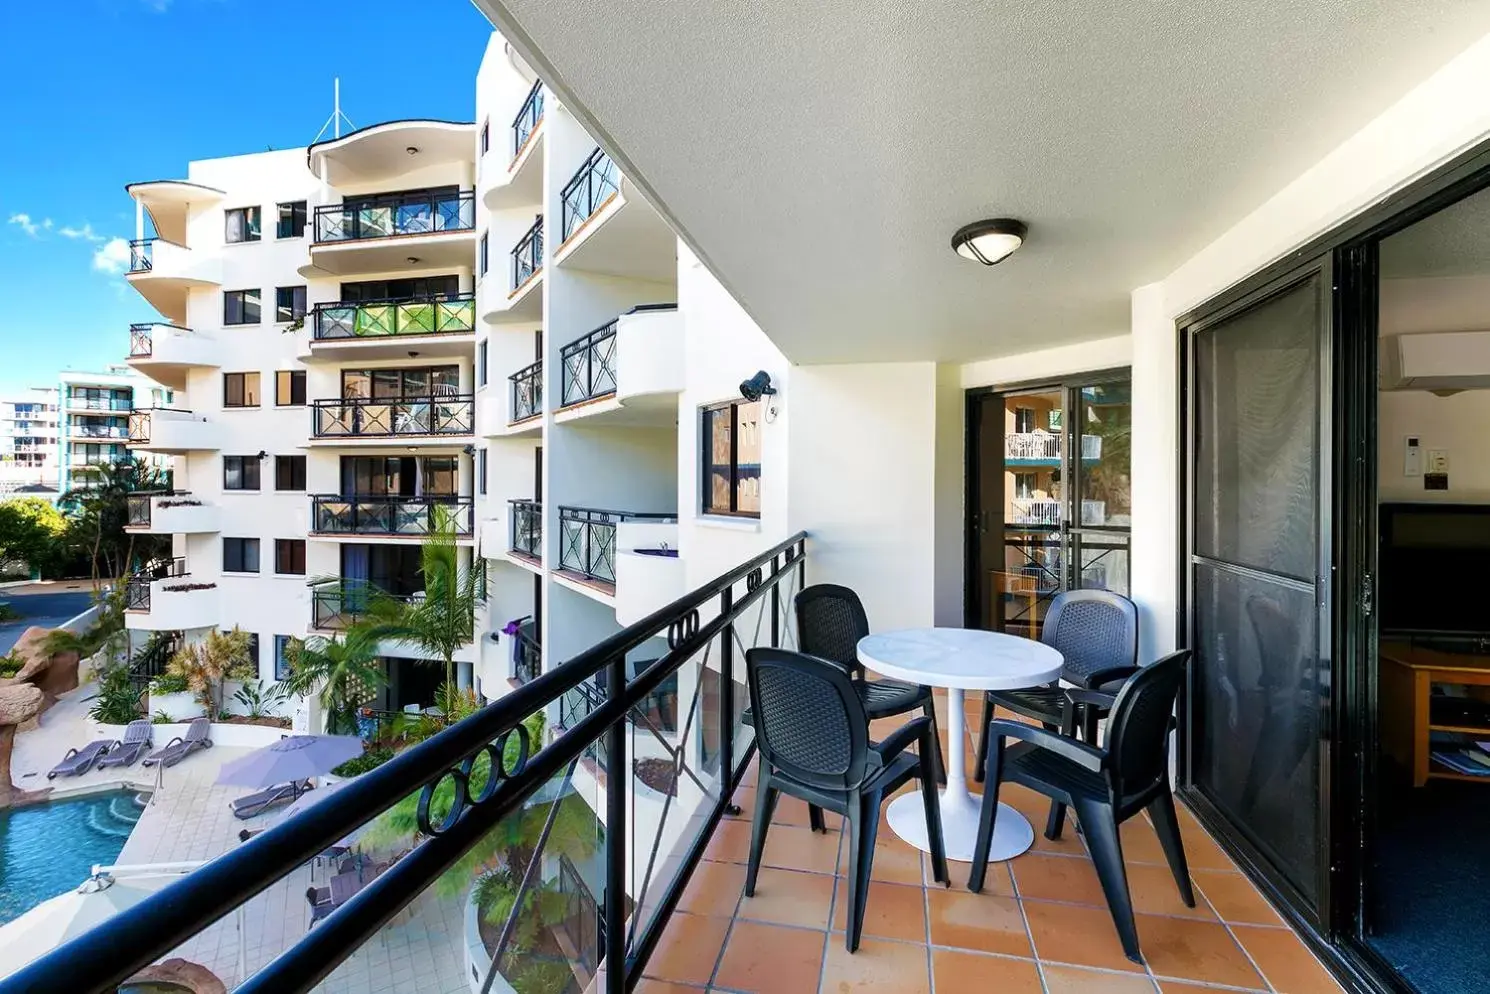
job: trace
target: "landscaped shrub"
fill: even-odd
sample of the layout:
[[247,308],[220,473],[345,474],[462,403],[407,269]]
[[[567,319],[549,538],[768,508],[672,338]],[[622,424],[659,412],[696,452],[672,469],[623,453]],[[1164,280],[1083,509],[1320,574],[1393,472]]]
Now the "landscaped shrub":
[[167,672],[156,676],[150,681],[149,688],[151,693],[161,695],[187,692],[191,689],[184,674]]
[[141,694],[131,679],[128,666],[121,663],[113,663],[102,668],[98,674],[98,692],[87,699],[94,702],[89,711],[90,717],[103,724],[127,724],[139,717]]
[[15,649],[0,659],[0,678],[9,678],[17,675],[26,662]]
[[332,773],[339,777],[353,777],[369,771],[392,759],[394,755],[393,749],[383,748],[375,748],[367,751],[361,756],[348,761],[333,769]]

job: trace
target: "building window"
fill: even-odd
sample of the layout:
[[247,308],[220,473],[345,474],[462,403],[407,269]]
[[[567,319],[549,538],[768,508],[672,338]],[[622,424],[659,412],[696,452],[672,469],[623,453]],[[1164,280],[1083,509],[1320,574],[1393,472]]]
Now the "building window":
[[276,323],[288,323],[303,318],[306,312],[306,286],[276,287]]
[[261,320],[261,291],[257,289],[245,290],[225,291],[223,295],[224,307],[223,325],[235,325],[258,324]]
[[1016,407],[1014,413],[1014,434],[1029,434],[1035,430],[1035,413],[1033,409],[1025,407]]
[[306,402],[306,372],[302,370],[281,370],[276,372],[276,406],[303,406]]
[[229,243],[256,242],[260,240],[261,210],[259,206],[229,209],[225,213],[226,221],[225,240]]
[[486,387],[488,380],[488,340],[483,340],[478,344],[477,363],[477,387]]
[[484,122],[480,131],[480,137],[479,150],[481,155],[485,155],[488,151],[490,146],[490,127],[489,120]]
[[282,575],[306,575],[306,542],[302,539],[275,539],[275,573]]
[[235,491],[256,491],[260,489],[260,459],[256,456],[223,456],[224,476],[224,489]]
[[259,538],[223,538],[223,572],[259,573],[260,569],[259,558]]
[[277,215],[276,238],[282,239],[303,237],[307,216],[307,201],[298,201],[297,202],[281,203],[277,205]]
[[702,412],[702,446],[703,478],[702,509],[705,513],[756,517],[760,516],[760,475],[761,471],[760,430],[761,401],[749,402],[732,402],[704,408]]
[[489,253],[488,232],[483,232],[479,241],[479,250],[478,254],[479,264],[479,274],[484,277],[487,274],[489,266]]
[[485,447],[478,451],[478,490],[479,494],[484,495],[488,493],[488,451]]
[[260,406],[260,374],[256,372],[224,373],[224,407],[233,408],[256,407]]
[[275,457],[276,491],[306,491],[306,457],[302,455],[281,455]]
[[248,641],[248,657],[252,664],[256,679],[259,671],[260,657],[260,643],[258,633],[246,633]]
[[1036,487],[1036,473],[1019,472],[1014,474],[1014,492],[1013,496],[1017,499],[1028,499],[1035,497]]
[[289,679],[291,675],[291,667],[287,657],[287,650],[292,637],[288,635],[273,635],[274,664],[274,678],[277,682]]

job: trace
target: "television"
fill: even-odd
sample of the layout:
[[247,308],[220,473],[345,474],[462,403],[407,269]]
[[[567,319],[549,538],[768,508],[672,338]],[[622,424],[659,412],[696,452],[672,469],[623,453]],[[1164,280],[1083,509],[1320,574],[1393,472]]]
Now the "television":
[[1382,635],[1434,635],[1490,637],[1490,515],[1490,505],[1393,502],[1380,505],[1378,605],[1378,624]]

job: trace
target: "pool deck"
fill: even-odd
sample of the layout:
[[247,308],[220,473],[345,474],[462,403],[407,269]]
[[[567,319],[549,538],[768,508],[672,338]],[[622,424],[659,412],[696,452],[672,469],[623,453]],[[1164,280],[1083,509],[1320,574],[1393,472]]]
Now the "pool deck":
[[[195,754],[163,773],[160,784],[118,857],[121,866],[210,860],[240,845],[237,833],[244,828],[262,828],[276,823],[273,812],[243,822],[232,815],[229,802],[251,790],[214,784],[221,765],[250,751],[219,746]],[[383,994],[415,990],[437,994],[466,994],[462,902],[426,894],[316,988],[329,994]],[[45,774],[70,747],[81,747],[94,737],[86,699],[95,688],[90,684],[63,696],[41,719],[38,727],[16,735],[12,774],[16,784],[27,791],[52,786],[57,797],[128,786],[155,790],[156,772],[139,767],[93,771],[78,777],[46,781]],[[257,971],[306,933],[310,916],[305,892],[313,883],[325,885],[326,867],[305,866],[274,883],[246,905],[242,946],[249,973]],[[203,931],[171,953],[211,969],[230,989],[240,983],[238,923],[232,915]]]

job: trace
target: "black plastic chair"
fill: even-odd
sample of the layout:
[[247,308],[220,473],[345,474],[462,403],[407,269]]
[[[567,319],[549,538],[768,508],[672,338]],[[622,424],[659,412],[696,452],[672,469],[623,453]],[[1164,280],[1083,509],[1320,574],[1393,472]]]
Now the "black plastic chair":
[[932,751],[937,781],[944,784],[946,779],[941,756],[933,695],[930,687],[891,679],[869,680],[857,654],[857,643],[870,633],[867,615],[857,594],[850,588],[833,584],[816,584],[802,590],[795,598],[800,650],[804,653],[839,664],[847,671],[860,695],[870,720],[903,714],[919,709],[929,719],[938,748]]
[[[753,648],[746,655],[750,699],[754,715],[759,768],[745,895],[753,897],[768,829],[781,792],[843,815],[850,834],[846,947],[852,953],[859,947],[882,802],[906,782],[919,779],[925,807],[935,880],[949,884],[936,783],[930,756],[936,747],[930,722],[924,715],[913,719],[879,743],[870,742],[868,716],[857,687],[848,675],[834,663],[799,653],[771,648]],[[919,752],[907,751],[914,742]]]
[[[1062,653],[1064,660],[1060,678],[1082,689],[1103,689],[1115,695],[1124,680],[1137,671],[1138,621],[1137,608],[1130,599],[1111,591],[1082,589],[1063,592],[1052,600],[1039,640]],[[995,705],[1036,721],[1052,731],[1060,727],[1067,699],[1058,681],[1047,686],[986,692],[974,778],[982,782],[988,747],[987,727],[993,718]],[[1091,701],[1079,710],[1078,726],[1087,742],[1095,742],[1097,722],[1106,714],[1106,707]]]
[[[1060,837],[1066,805],[1076,812],[1126,955],[1136,963],[1142,963],[1120,842],[1119,825],[1147,808],[1183,901],[1191,908],[1195,903],[1168,777],[1168,736],[1174,725],[1171,716],[1191,652],[1186,648],[1146,666],[1128,680],[1113,702],[1104,749],[1019,721],[1001,719],[991,722],[987,731],[992,745],[986,764],[987,786],[984,792],[969,889],[982,891],[1002,783],[1019,783],[1051,798],[1053,805],[1046,835],[1053,840]],[[1062,720],[1069,733],[1083,698],[1108,698],[1098,691],[1066,690],[1069,701]],[[1018,739],[1019,743],[1006,748],[1005,739]]]

